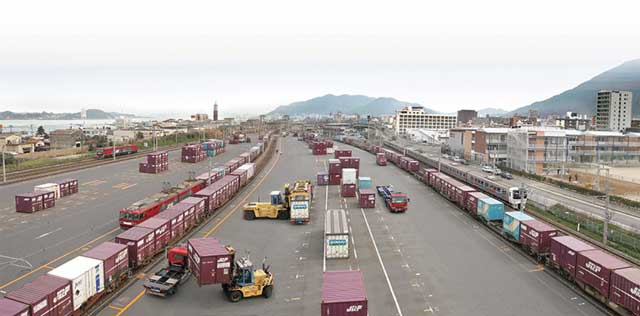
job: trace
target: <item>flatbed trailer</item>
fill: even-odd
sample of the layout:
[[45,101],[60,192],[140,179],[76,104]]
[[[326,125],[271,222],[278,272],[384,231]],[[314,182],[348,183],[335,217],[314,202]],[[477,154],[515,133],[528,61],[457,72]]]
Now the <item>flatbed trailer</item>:
[[143,285],[147,294],[149,294],[164,297],[174,295],[177,291],[179,286],[185,282],[189,278],[191,274],[189,270],[178,266],[170,266],[160,270],[150,277],[147,280]]

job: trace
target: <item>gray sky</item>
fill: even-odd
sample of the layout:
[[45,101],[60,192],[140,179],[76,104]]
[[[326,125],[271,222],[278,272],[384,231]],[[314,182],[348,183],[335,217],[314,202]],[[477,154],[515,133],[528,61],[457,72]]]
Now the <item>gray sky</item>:
[[440,111],[451,111],[461,108],[500,107],[510,109],[552,96],[627,60],[640,58],[640,1],[607,1],[605,6],[594,1],[494,1],[292,1],[110,1],[98,3],[90,1],[10,1],[2,4],[0,18],[0,110],[29,111],[77,111],[82,107],[98,107],[108,110],[138,113],[155,112],[186,113],[208,111],[216,98],[225,113],[255,113],[267,111],[276,106],[329,93],[386,96],[417,102]]

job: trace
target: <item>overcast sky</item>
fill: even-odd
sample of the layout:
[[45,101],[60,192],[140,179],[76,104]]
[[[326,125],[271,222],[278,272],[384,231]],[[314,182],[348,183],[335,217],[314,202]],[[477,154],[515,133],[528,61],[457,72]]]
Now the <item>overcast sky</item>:
[[312,1],[84,1],[5,1],[0,8],[0,110],[27,111],[78,111],[82,107],[97,107],[107,110],[144,114],[148,112],[183,113],[210,111],[211,104],[217,99],[223,113],[254,113],[265,112],[279,105],[327,94],[359,94],[394,97],[401,100],[417,102],[439,111],[451,111],[461,108],[499,107],[510,109],[552,96],[625,61],[640,57],[640,1],[494,1]]

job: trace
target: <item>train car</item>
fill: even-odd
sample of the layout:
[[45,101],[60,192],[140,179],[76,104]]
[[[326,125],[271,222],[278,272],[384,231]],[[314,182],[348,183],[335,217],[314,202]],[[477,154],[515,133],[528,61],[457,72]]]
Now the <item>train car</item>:
[[139,151],[138,146],[134,144],[129,145],[119,146],[113,147],[107,147],[101,148],[96,151],[96,159],[112,158],[115,151],[116,156],[126,155],[136,153]]
[[201,180],[187,180],[173,187],[134,203],[127,207],[120,210],[119,222],[121,228],[126,229],[130,228],[150,218],[163,211],[167,208],[199,191],[205,187],[205,181]]

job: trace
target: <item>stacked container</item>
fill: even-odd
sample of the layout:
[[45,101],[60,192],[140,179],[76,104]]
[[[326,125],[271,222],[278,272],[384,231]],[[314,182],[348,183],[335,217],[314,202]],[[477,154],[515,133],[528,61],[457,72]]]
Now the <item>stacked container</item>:
[[384,153],[376,153],[376,161],[377,165],[382,166],[386,166],[387,164],[387,162],[386,157]]
[[376,192],[372,189],[361,189],[363,188],[359,189],[359,207],[364,208],[375,208],[376,196],[375,197]]
[[168,169],[168,151],[157,151],[159,152],[154,152],[147,155],[147,161],[139,164],[139,172],[144,173],[148,173],[155,174],[169,170]]
[[328,271],[323,273],[322,299],[321,304],[321,316],[340,316],[344,315],[355,316],[368,316],[367,299],[362,274],[359,270],[346,270],[344,271]]
[[324,172],[322,172],[317,174],[317,185],[322,185],[322,186],[330,184],[329,183],[329,174]]
[[[518,241],[520,240],[520,223],[527,221],[535,220],[531,217],[521,212],[517,211],[509,212],[504,213],[503,224],[502,232],[515,240]],[[477,210],[480,212],[480,209]]]
[[344,258],[348,258],[350,245],[349,240],[349,229],[345,210],[340,209],[338,210],[328,210],[325,219],[325,256],[327,259]]
[[38,277],[31,282],[18,289],[7,294],[5,298],[30,306],[28,316],[65,316],[73,313],[73,308],[71,284],[68,280],[48,274],[45,274]]
[[356,197],[356,188],[357,170],[352,168],[342,168],[341,191],[341,197]]
[[342,168],[341,163],[339,159],[329,159],[329,185],[340,185],[342,176]]
[[372,181],[370,177],[358,177],[358,188],[361,189],[371,189],[372,187]]
[[212,157],[223,152],[224,145],[224,141],[214,139],[210,139],[202,143],[203,150],[205,151],[207,156]]
[[222,245],[214,238],[195,238],[189,240],[187,246],[189,262],[189,266],[199,286],[213,284],[230,284],[232,276],[232,268],[235,252],[232,248]]
[[327,154],[327,150],[326,143],[324,142],[313,142],[312,145],[312,154],[315,155],[325,155]]
[[181,161],[189,163],[196,163],[204,160],[207,156],[207,152],[203,149],[202,144],[188,144],[183,146],[181,152]]
[[341,157],[350,157],[352,156],[352,152],[351,150],[341,149],[335,149],[334,154],[334,158],[337,159]]

